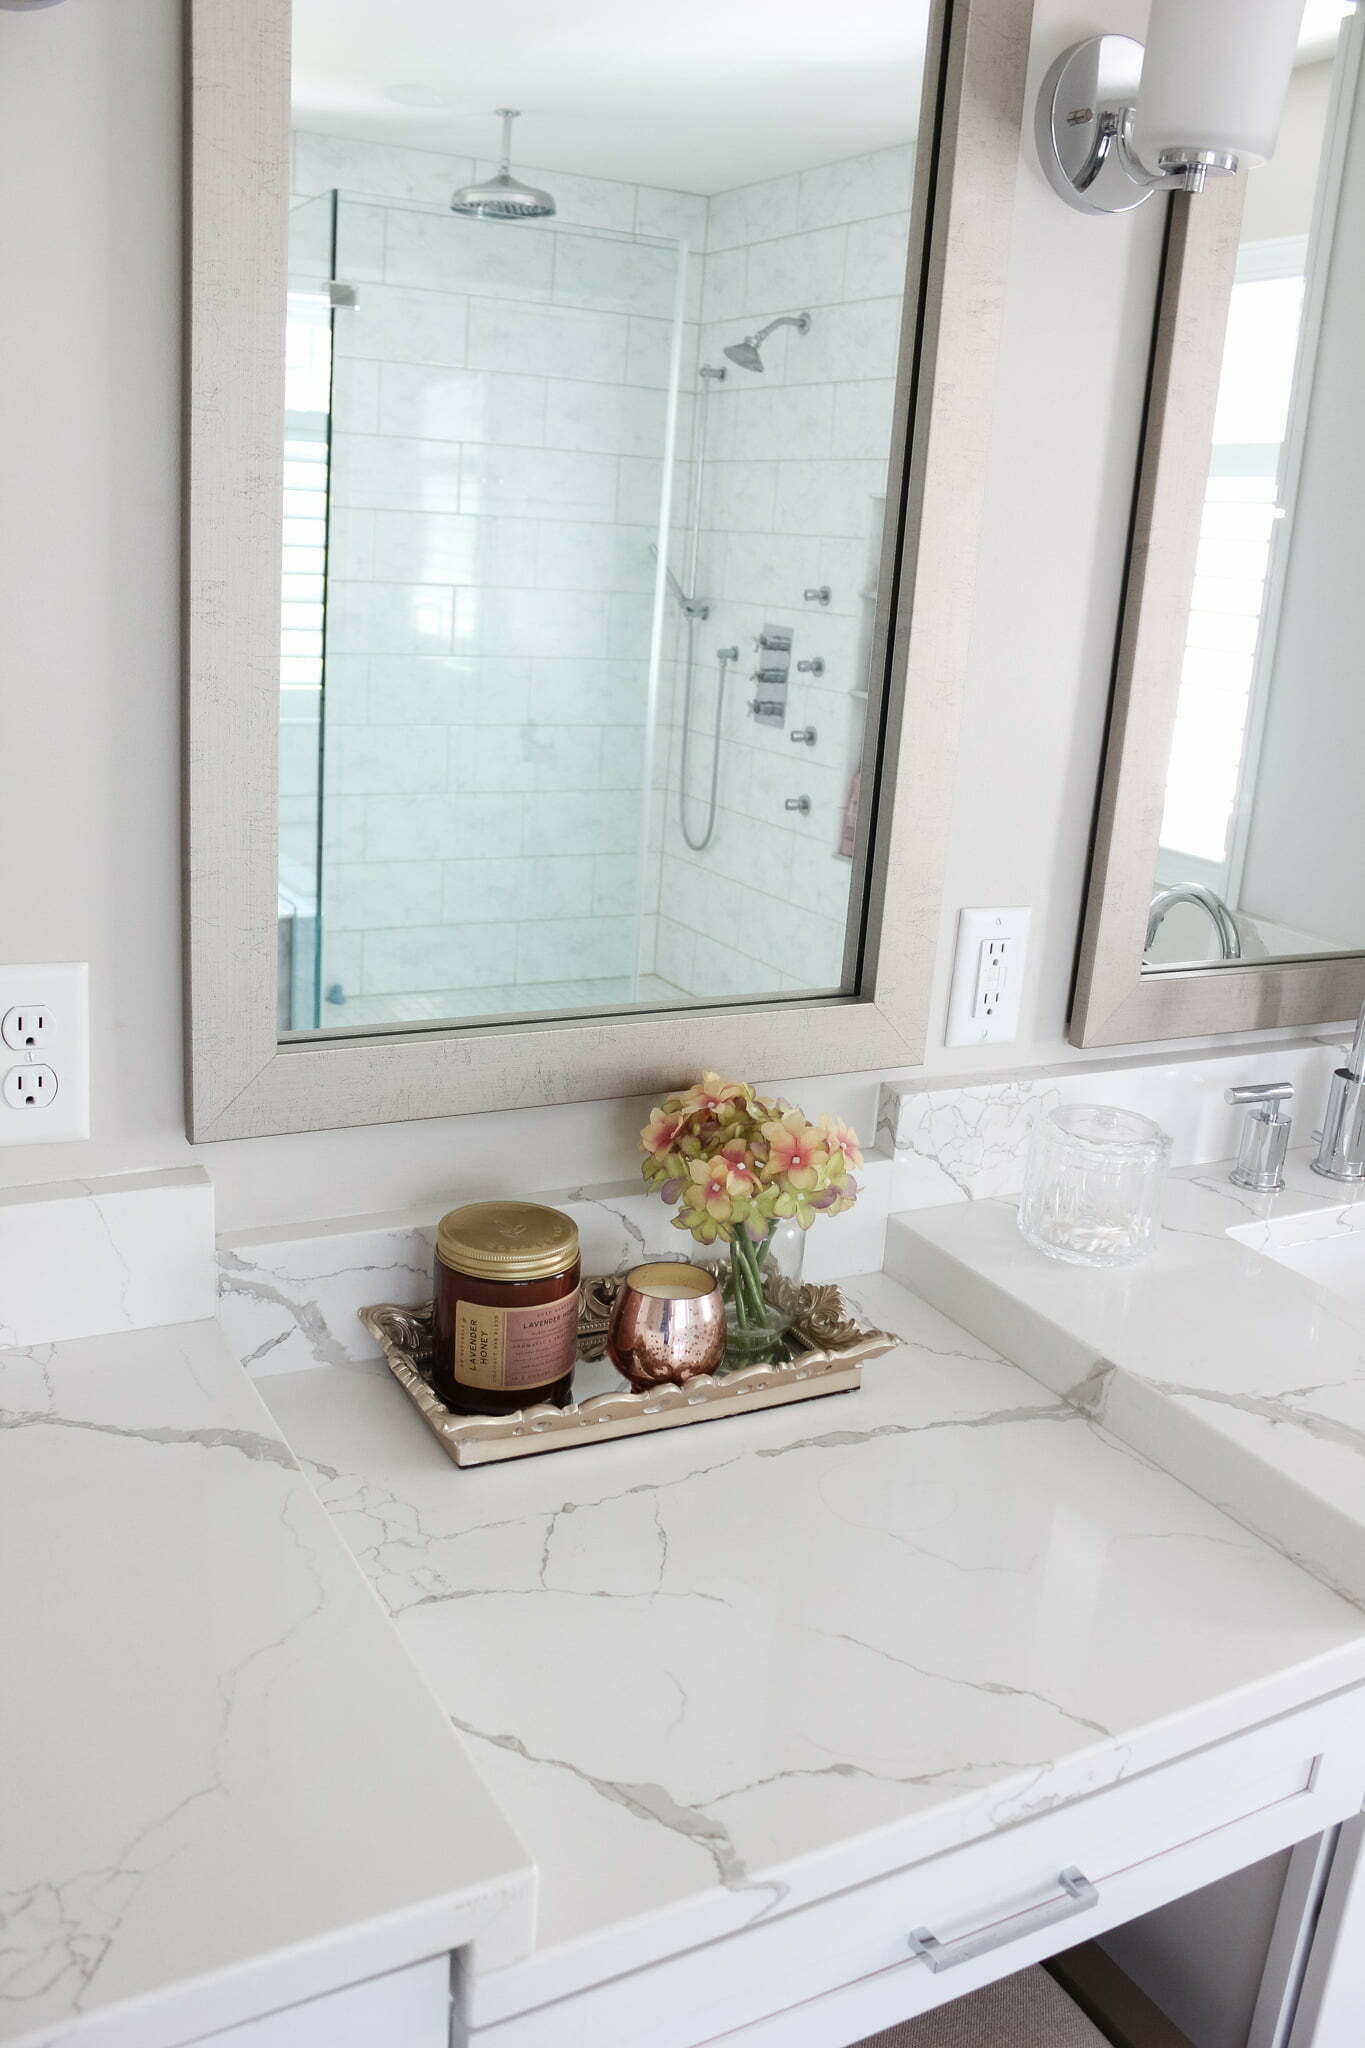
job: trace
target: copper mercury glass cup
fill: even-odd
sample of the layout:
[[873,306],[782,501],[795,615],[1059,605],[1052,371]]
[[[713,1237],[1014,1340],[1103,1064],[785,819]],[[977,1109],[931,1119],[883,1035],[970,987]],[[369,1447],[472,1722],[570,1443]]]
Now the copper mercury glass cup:
[[637,1392],[666,1383],[681,1384],[692,1377],[713,1372],[724,1359],[727,1337],[724,1303],[718,1281],[703,1269],[684,1262],[659,1261],[636,1266],[625,1275],[611,1312],[606,1349],[611,1361]]

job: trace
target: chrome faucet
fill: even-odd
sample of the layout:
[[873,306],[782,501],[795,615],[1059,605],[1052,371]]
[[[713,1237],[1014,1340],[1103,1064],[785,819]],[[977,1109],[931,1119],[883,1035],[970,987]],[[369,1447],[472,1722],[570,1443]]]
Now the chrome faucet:
[[1158,891],[1151,899],[1144,950],[1149,953],[1167,913],[1179,903],[1187,902],[1204,909],[1213,924],[1218,941],[1220,958],[1226,960],[1242,958],[1242,947],[1236,921],[1224,900],[1204,884],[1180,883]]
[[1249,1113],[1244,1124],[1236,1163],[1229,1177],[1234,1184],[1257,1193],[1277,1193],[1285,1187],[1283,1171],[1292,1125],[1285,1105],[1293,1100],[1293,1084],[1283,1082],[1235,1087],[1225,1091],[1225,1101],[1230,1105],[1247,1105]]
[[1339,1182],[1365,1181],[1365,1002],[1358,1016],[1354,1037],[1345,1065],[1333,1072],[1317,1155],[1311,1163],[1315,1173]]

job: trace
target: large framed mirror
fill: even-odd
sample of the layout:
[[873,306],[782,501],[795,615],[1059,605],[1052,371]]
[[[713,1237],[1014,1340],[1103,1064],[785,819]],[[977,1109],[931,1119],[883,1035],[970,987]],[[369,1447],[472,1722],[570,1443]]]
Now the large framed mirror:
[[1365,990],[1365,687],[1365,584],[1359,572],[1360,483],[1365,467],[1365,93],[1365,13],[1346,0],[1309,0],[1275,159],[1221,190],[1174,201],[1115,701],[1073,1026],[1076,1043],[1101,1044],[1262,1026],[1332,1022],[1354,1011]]
[[539,5],[515,16],[422,0],[195,0],[193,24],[187,789],[190,1123],[199,1140],[635,1092],[705,1058],[769,1075],[908,1062],[922,1054],[1027,50],[1028,0],[853,0],[841,12]]

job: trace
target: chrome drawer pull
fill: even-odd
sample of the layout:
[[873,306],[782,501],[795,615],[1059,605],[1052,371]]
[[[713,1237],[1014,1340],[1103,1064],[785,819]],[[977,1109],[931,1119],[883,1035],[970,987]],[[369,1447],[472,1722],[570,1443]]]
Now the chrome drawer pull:
[[915,1930],[908,1939],[911,1952],[923,1958],[935,1973],[954,1967],[1097,1906],[1099,1893],[1075,1866],[1062,1870],[1058,1876],[1065,1896],[1058,1900],[1050,1900],[1005,1921],[943,1944],[926,1928]]

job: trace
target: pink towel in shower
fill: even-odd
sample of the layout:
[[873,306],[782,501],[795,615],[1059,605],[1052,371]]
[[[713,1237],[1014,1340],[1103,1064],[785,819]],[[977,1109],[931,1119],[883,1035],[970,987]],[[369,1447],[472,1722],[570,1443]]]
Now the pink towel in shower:
[[860,794],[861,769],[853,774],[843,811],[838,849],[839,856],[852,859],[855,850]]

